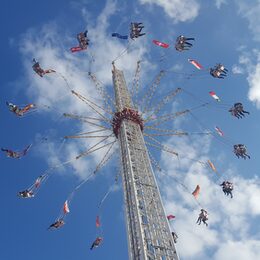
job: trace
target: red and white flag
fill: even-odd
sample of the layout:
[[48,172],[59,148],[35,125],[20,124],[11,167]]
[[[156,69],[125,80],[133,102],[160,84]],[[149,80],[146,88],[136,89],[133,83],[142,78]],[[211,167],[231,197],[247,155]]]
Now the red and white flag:
[[224,133],[223,132],[219,127],[215,126],[215,129],[220,136],[224,136]]
[[64,204],[63,209],[64,214],[66,214],[70,212],[68,204],[68,203],[67,199]]
[[216,101],[220,102],[220,98],[218,97],[214,91],[210,91],[209,93]]
[[168,48],[169,46],[169,44],[161,42],[157,40],[153,40],[153,42],[154,44],[164,48]]
[[203,68],[201,64],[200,64],[196,61],[192,59],[188,59],[188,61],[198,69],[201,70]]

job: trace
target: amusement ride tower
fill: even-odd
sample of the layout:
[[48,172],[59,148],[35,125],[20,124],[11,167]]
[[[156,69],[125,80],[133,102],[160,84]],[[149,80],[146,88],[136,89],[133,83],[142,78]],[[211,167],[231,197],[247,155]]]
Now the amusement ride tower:
[[160,194],[153,171],[148,153],[143,136],[144,122],[141,116],[134,107],[130,94],[127,88],[123,72],[117,69],[113,63],[113,71],[112,69],[116,106],[116,110],[112,122],[113,131],[118,140],[120,148],[122,167],[122,174],[126,221],[128,241],[129,260],[179,260],[173,238],[168,221],[165,214]]

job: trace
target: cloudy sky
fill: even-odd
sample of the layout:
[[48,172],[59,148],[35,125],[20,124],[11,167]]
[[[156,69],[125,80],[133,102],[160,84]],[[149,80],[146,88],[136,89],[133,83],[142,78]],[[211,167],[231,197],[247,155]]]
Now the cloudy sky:
[[[97,116],[86,104],[70,93],[71,88],[98,104],[107,106],[87,74],[91,70],[109,95],[113,97],[111,63],[114,59],[117,68],[123,70],[129,87],[132,86],[137,61],[141,59],[140,90],[134,98],[142,111],[142,101],[152,81],[161,70],[167,71],[150,104],[150,111],[169,92],[179,87],[184,90],[166,105],[161,115],[194,108],[191,113],[161,125],[161,128],[189,132],[187,137],[166,136],[155,138],[179,154],[179,159],[170,154],[159,151],[151,147],[150,152],[163,170],[155,172],[161,191],[166,212],[177,216],[170,226],[179,234],[177,249],[181,259],[189,260],[202,259],[227,260],[232,259],[245,260],[256,259],[260,254],[260,234],[259,230],[260,212],[260,181],[258,177],[260,170],[258,158],[260,107],[260,4],[258,0],[217,0],[213,1],[181,0],[92,1],[88,0],[68,1],[57,0],[40,2],[11,0],[3,1],[0,12],[1,30],[1,99],[0,103],[1,119],[1,147],[19,150],[32,142],[32,148],[26,157],[16,161],[1,155],[1,192],[2,212],[0,219],[2,224],[0,257],[7,260],[36,258],[40,259],[127,259],[127,247],[121,183],[114,187],[114,177],[119,170],[118,157],[114,156],[108,164],[92,179],[75,192],[65,226],[59,230],[47,233],[46,228],[56,219],[65,200],[78,184],[89,176],[106,153],[107,147],[83,159],[73,160],[76,156],[96,143],[96,139],[64,140],[64,136],[94,130],[90,125],[63,117],[62,113],[72,113],[87,116]],[[34,199],[27,200],[19,199],[15,194],[31,185],[37,177],[54,165],[59,165],[69,160],[73,161],[56,169]],[[130,42],[111,37],[111,33],[116,32],[125,35],[129,33],[129,24],[135,21],[144,23],[146,36]],[[38,106],[37,112],[20,119],[9,112],[5,104],[6,100],[19,105],[34,103]],[[88,28],[90,44],[88,51],[71,54],[69,48],[77,45],[76,34]],[[174,51],[175,38],[181,34],[195,38],[194,45],[189,51],[181,53]],[[212,78],[207,71],[218,62],[222,63],[229,69],[228,76],[223,80]],[[239,120],[231,116],[227,110],[236,102],[242,102],[249,115]],[[237,159],[232,152],[232,145],[239,143],[246,144],[251,160]],[[39,60],[43,68],[56,70],[57,74],[49,74],[42,78],[32,72],[32,58]],[[226,179],[231,180],[235,186],[233,199],[225,197],[218,183]],[[209,211],[209,227],[197,226],[195,222],[201,207]],[[101,215],[102,229],[96,231],[95,222],[99,203],[109,189],[113,190],[103,204]],[[93,251],[88,249],[98,234],[105,238],[101,247]],[[193,134],[204,132],[213,132],[216,125],[224,131],[224,136]],[[154,39],[170,44],[170,49],[163,49],[151,43]],[[188,58],[198,60],[204,69],[199,71],[188,62]],[[191,194],[198,183],[202,189],[197,202]],[[215,165],[219,173],[213,173],[204,163],[210,159]],[[209,96],[209,91],[215,91],[222,101],[217,103]],[[116,154],[118,148],[116,144],[112,149]],[[106,143],[115,140],[111,138]]]

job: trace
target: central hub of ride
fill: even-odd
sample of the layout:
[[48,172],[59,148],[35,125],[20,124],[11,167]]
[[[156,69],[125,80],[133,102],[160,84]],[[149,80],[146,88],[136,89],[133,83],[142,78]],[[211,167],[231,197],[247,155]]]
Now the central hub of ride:
[[122,111],[118,112],[115,113],[112,121],[112,125],[113,131],[116,137],[118,137],[119,132],[121,124],[123,120],[130,120],[139,125],[142,131],[143,131],[144,126],[144,122],[142,118],[136,110],[128,108],[124,108]]

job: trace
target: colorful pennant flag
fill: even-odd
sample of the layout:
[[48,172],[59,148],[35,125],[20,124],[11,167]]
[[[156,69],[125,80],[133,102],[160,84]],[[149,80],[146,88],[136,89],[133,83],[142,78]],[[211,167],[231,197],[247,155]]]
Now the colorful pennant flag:
[[207,161],[210,168],[215,172],[217,172],[216,168],[213,163],[209,160]]
[[96,226],[97,228],[101,226],[100,220],[98,215],[96,218]]
[[67,199],[64,204],[63,209],[64,214],[66,214],[70,212],[68,204],[68,203]]
[[193,196],[197,199],[198,196],[200,192],[200,187],[198,184],[195,189],[192,193]]
[[220,136],[224,136],[224,133],[223,132],[219,127],[215,126],[215,129]]
[[79,46],[75,47],[70,48],[70,50],[73,54],[73,52],[78,52],[83,50],[85,49],[83,49]]
[[169,220],[174,219],[176,217],[173,215],[168,215],[167,218]]
[[196,61],[192,59],[188,59],[189,62],[198,69],[201,70],[203,68],[201,64],[200,64]]
[[40,186],[42,179],[43,181],[44,175],[39,176],[36,180],[34,186],[35,184],[35,188],[38,188]]
[[157,45],[164,48],[168,48],[169,46],[169,44],[161,42],[157,40],[153,40],[152,42],[156,45]]
[[216,101],[220,102],[220,98],[218,97],[214,91],[210,91],[209,93]]

